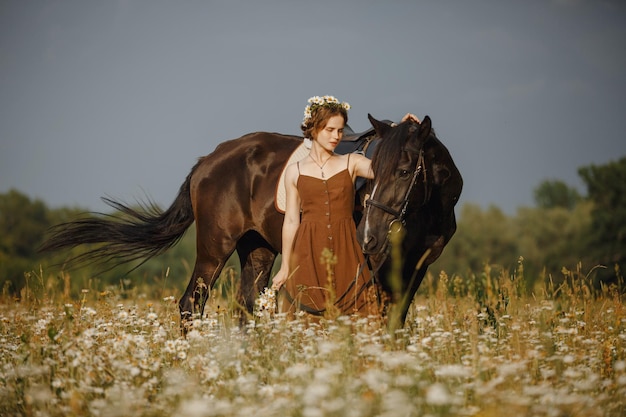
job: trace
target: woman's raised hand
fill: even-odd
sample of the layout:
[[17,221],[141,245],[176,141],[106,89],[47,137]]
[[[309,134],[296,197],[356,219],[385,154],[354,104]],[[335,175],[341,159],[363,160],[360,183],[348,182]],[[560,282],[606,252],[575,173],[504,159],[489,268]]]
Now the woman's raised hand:
[[402,118],[401,122],[406,122],[404,121],[410,120],[416,123],[421,123],[419,119],[414,115],[410,113],[408,113]]

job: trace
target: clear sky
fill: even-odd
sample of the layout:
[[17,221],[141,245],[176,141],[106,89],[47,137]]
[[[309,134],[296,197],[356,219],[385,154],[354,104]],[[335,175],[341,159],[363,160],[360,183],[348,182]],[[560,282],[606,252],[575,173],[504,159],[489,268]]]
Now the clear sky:
[[107,209],[99,199],[104,195],[130,202],[147,194],[164,208],[169,205],[197,158],[213,151],[218,143],[258,130],[297,134],[308,96],[330,94],[351,103],[350,124],[355,131],[368,129],[367,112],[380,119],[398,120],[407,112],[431,116],[438,135],[450,150],[466,182],[461,201],[496,206],[513,215],[518,207],[533,205],[533,190],[541,181],[558,179],[586,193],[577,169],[592,164],[603,164],[626,155],[626,2],[621,0],[433,1],[358,0],[178,1],[41,1],[1,0],[0,5],[0,193],[14,188],[53,207],[76,206],[99,211]]

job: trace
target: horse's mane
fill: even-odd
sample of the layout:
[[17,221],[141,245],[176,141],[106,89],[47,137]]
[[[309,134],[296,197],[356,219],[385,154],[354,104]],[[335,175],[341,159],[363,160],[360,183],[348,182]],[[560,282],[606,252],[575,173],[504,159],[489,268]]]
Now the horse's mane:
[[402,153],[398,151],[403,148],[408,140],[410,123],[403,123],[390,130],[390,134],[386,137],[381,139],[372,158],[372,168],[376,176],[380,178],[388,178],[394,175],[394,171],[398,165]]
[[[372,158],[372,168],[376,176],[382,178],[388,178],[394,175],[395,170],[399,164],[402,152],[399,152],[413,137],[419,133],[419,128],[415,129],[410,129],[415,126],[413,123],[405,123],[400,124],[393,129],[390,130],[390,134],[386,137],[381,139]],[[439,143],[433,128],[425,142],[434,143]]]

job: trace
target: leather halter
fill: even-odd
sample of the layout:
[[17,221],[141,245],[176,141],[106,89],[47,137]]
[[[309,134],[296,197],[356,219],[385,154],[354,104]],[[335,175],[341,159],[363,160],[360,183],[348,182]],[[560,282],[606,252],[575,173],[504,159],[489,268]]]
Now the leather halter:
[[[410,184],[405,194],[400,210],[395,210],[389,206],[371,198],[365,201],[366,207],[372,206],[384,211],[385,212],[395,217],[390,223],[389,228],[391,230],[393,224],[398,222],[404,227],[406,223],[406,215],[411,194],[414,188],[417,183],[417,179],[420,173],[423,172],[423,182],[427,188],[427,184],[427,174],[424,162],[424,152],[423,147],[419,150],[417,161],[415,166]],[[427,189],[422,204],[423,206],[428,201],[430,192]]]

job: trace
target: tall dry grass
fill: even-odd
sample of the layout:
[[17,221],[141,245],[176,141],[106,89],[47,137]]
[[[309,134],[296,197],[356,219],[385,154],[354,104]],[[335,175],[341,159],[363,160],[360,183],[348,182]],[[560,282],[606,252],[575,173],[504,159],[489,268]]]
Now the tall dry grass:
[[5,297],[0,304],[0,416],[167,416],[411,416],[622,416],[626,414],[626,313],[623,307],[620,284],[593,290],[581,269],[566,271],[560,284],[548,284],[530,291],[525,288],[522,262],[512,274],[493,275],[488,267],[471,281],[444,274],[428,275],[410,309],[405,326],[390,335],[377,318],[342,317],[309,324],[304,316],[291,321],[266,306],[240,324],[241,314],[228,293],[219,288],[207,294],[209,301],[204,317],[197,317],[185,339],[180,336],[177,306],[171,289],[162,289],[160,299],[143,295],[141,289],[120,287],[101,292],[87,288],[75,300],[64,290],[69,276],[51,286],[34,273],[20,303]]

